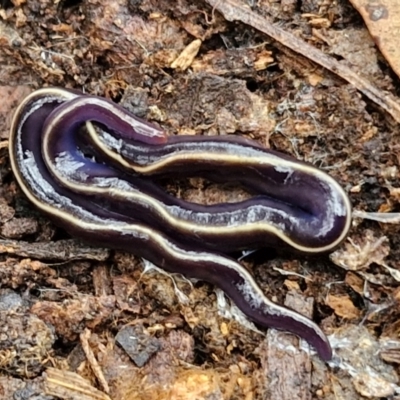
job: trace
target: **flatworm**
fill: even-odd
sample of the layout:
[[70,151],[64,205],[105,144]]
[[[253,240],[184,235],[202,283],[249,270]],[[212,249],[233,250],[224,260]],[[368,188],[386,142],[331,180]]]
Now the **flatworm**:
[[[159,128],[134,116],[119,106],[105,99],[57,88],[39,89],[27,97],[17,109],[12,123],[9,148],[12,168],[20,187],[32,203],[73,235],[102,246],[128,251],[145,258],[168,271],[207,281],[220,287],[250,319],[260,325],[290,331],[307,340],[325,361],[333,356],[328,339],[319,327],[309,319],[268,299],[247,270],[238,262],[225,254],[238,250],[283,244],[297,251],[312,254],[331,251],[346,237],[351,221],[351,206],[347,195],[337,182],[321,170],[282,154],[264,148],[255,142],[234,136],[205,137],[169,136]],[[169,195],[157,184],[155,178],[175,177],[201,176],[217,182],[235,181],[256,194],[242,202],[205,205],[188,202]]]

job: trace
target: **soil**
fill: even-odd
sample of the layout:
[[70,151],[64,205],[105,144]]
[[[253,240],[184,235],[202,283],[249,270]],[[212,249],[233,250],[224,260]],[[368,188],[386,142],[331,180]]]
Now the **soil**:
[[[397,398],[400,356],[399,325],[400,237],[398,233],[400,144],[397,113],[399,80],[376,47],[359,14],[347,0],[175,0],[0,0],[0,320],[0,399],[248,399],[332,399]],[[260,249],[242,257],[241,262],[250,270],[267,296],[314,319],[328,335],[336,355],[328,365],[294,335],[255,327],[236,317],[236,309],[215,286],[164,273],[132,254],[91,246],[72,237],[32,207],[19,188],[11,171],[7,146],[12,115],[19,102],[34,89],[50,86],[72,88],[113,100],[137,115],[161,126],[169,135],[239,135],[317,166],[335,178],[348,193],[355,211],[349,238],[332,254],[310,257],[280,249]],[[243,200],[248,194],[240,188],[193,178],[162,182],[168,192],[189,201],[208,204]],[[379,220],[382,213],[393,217],[391,221]]]

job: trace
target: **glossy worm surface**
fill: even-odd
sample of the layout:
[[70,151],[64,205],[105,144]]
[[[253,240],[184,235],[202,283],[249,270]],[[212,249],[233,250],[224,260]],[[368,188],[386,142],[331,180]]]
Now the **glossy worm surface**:
[[[323,359],[330,360],[332,353],[327,338],[317,325],[300,314],[271,302],[263,293],[248,271],[239,263],[225,254],[237,250],[281,244],[305,253],[319,253],[331,250],[345,238],[351,222],[351,207],[347,196],[338,183],[328,175],[312,166],[264,148],[252,141],[233,136],[206,137],[188,136],[169,137],[160,129],[136,117],[117,105],[104,99],[62,89],[50,88],[36,91],[26,98],[16,111],[12,124],[9,147],[12,168],[20,187],[32,203],[72,234],[96,244],[132,252],[167,270],[210,282],[220,287],[250,319],[259,324],[293,332],[311,343]],[[156,182],[159,177],[175,177],[200,176],[218,182],[237,181],[254,194],[250,199],[235,203],[224,203],[207,206],[184,201],[166,193]]]

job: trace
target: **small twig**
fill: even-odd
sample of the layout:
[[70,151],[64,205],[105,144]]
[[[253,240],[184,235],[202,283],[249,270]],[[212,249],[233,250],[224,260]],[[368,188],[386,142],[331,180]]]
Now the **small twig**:
[[381,223],[398,224],[400,223],[400,213],[395,213],[397,212],[392,213],[376,212],[366,212],[357,210],[353,210],[353,217],[370,220],[376,221]]
[[110,393],[110,389],[108,383],[105,378],[100,366],[91,348],[90,347],[89,340],[91,333],[89,329],[85,329],[80,335],[80,337],[82,348],[90,365],[92,370],[103,390],[105,392],[108,394]]
[[231,21],[239,21],[252,27],[266,34],[290,49],[306,57],[349,82],[367,97],[389,113],[399,124],[400,120],[400,106],[391,95],[385,93],[374,86],[366,79],[362,77],[357,73],[335,59],[325,54],[316,48],[297,37],[277,26],[269,22],[268,20],[240,4],[235,0],[205,0],[208,4],[223,15],[226,20]]

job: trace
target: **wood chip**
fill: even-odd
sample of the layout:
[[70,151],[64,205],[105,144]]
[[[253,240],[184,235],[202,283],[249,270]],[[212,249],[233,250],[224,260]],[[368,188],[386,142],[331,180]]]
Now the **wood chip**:
[[[265,343],[261,347],[261,361],[265,375],[263,376],[265,386],[271,399],[290,400],[311,399],[311,366],[309,354],[299,349],[299,339],[294,335],[273,329],[269,329]],[[306,299],[296,292],[292,291],[286,297],[285,304],[306,316],[311,318],[313,299]]]
[[55,242],[41,242],[31,243],[22,241],[6,240],[0,240],[0,253],[14,254],[23,257],[33,258],[41,260],[66,261],[69,261],[81,259],[101,261],[105,261],[109,256],[111,250],[84,245],[80,242],[76,240],[62,240]]
[[73,400],[111,400],[111,398],[106,394],[100,391],[91,385],[90,382],[73,372],[59,370],[54,368],[48,368],[45,375],[45,383],[46,393],[49,395],[56,396],[57,398]]

